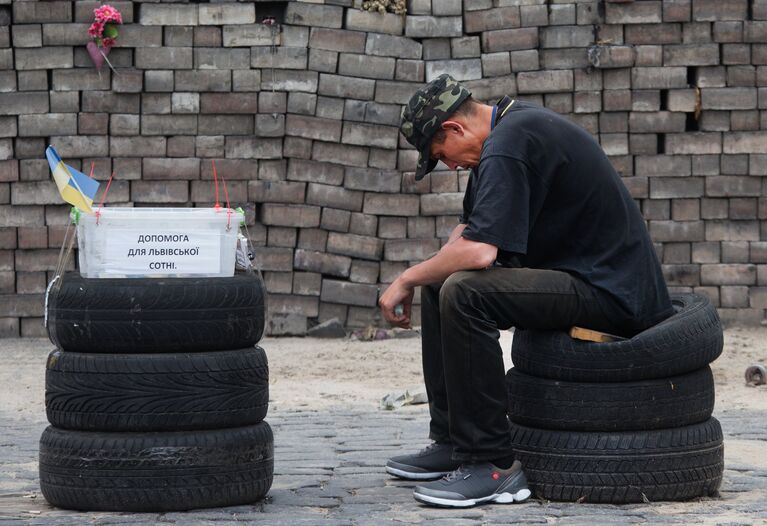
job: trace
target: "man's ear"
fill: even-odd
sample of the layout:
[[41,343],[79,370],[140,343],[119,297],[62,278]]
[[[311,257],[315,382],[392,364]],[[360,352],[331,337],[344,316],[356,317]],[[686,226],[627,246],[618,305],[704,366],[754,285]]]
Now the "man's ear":
[[441,124],[441,128],[447,133],[452,133],[450,132],[457,133],[463,136],[464,132],[464,128],[462,124],[456,121],[451,120],[447,120]]

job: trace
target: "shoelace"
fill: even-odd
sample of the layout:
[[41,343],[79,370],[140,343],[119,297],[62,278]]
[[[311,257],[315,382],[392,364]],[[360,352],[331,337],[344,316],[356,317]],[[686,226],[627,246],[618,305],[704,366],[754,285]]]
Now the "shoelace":
[[463,465],[457,469],[445,475],[443,478],[445,481],[450,482],[460,479],[464,479],[471,475],[469,472],[467,475],[467,471],[463,470]]
[[432,443],[423,448],[419,453],[419,455],[423,455],[428,453],[437,448],[437,447],[441,445],[435,442],[432,442]]

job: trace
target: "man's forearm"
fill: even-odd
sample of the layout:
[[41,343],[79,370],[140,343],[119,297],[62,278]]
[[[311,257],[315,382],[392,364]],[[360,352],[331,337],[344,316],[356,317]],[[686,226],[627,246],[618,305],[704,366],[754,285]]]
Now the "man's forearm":
[[433,257],[406,270],[398,279],[402,280],[404,285],[410,288],[442,281],[454,273],[463,270],[475,270],[485,268],[492,264],[497,254],[497,250],[494,246],[465,239],[461,237],[459,232],[459,237],[453,242],[446,245]]

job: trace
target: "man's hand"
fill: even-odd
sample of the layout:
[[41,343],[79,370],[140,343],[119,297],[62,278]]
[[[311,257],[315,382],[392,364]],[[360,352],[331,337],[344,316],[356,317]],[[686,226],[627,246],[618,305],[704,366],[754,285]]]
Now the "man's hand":
[[[407,329],[411,328],[411,312],[414,289],[405,285],[401,279],[397,279],[386,290],[379,300],[379,304],[385,319],[392,325]],[[395,312],[397,305],[402,305],[402,312]]]
[[[405,328],[411,328],[411,313],[412,301],[415,287],[443,281],[449,276],[455,272],[463,270],[478,270],[490,266],[495,260],[498,250],[495,246],[481,242],[469,240],[460,236],[466,225],[458,225],[451,236],[449,241],[435,256],[408,269],[399,276],[387,289],[378,301],[385,319],[394,326]],[[396,305],[402,305],[402,314],[395,311]]]

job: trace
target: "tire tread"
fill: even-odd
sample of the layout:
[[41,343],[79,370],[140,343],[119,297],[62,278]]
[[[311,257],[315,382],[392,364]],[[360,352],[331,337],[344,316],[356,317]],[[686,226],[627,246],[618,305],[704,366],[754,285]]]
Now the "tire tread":
[[541,499],[616,504],[648,501],[683,500],[716,494],[722,479],[724,464],[721,426],[714,417],[702,423],[678,428],[630,432],[587,432],[542,430],[512,424],[512,442],[516,457],[521,461],[534,494]]
[[262,422],[253,426],[209,431],[162,433],[101,433],[70,431],[49,427],[44,431],[40,441],[40,482],[42,493],[49,503],[62,508],[97,511],[127,511],[142,512],[173,511],[251,503],[263,498],[271,487],[273,476],[273,435],[267,423]]
[[256,424],[265,418],[268,407],[268,366],[266,354],[259,346],[246,349],[205,353],[191,353],[119,355],[65,352],[57,350],[50,353],[46,370],[46,412],[50,423],[59,428],[96,431],[165,431],[222,428]]
[[710,367],[706,366],[696,371],[669,378],[633,382],[603,383],[569,382],[536,377],[525,374],[512,367],[507,374],[507,383],[509,398],[508,414],[511,421],[526,426],[548,429],[591,431],[620,431],[667,428],[693,424],[705,421],[711,416],[715,402],[714,381]]
[[48,333],[52,342],[60,349],[73,352],[118,353],[196,352],[242,348],[257,344],[263,334],[265,314],[265,288],[260,276],[239,273],[230,278],[181,278],[155,279],[151,278],[105,279],[83,278],[76,272],[68,272],[63,276],[60,288],[50,296],[48,307]]

